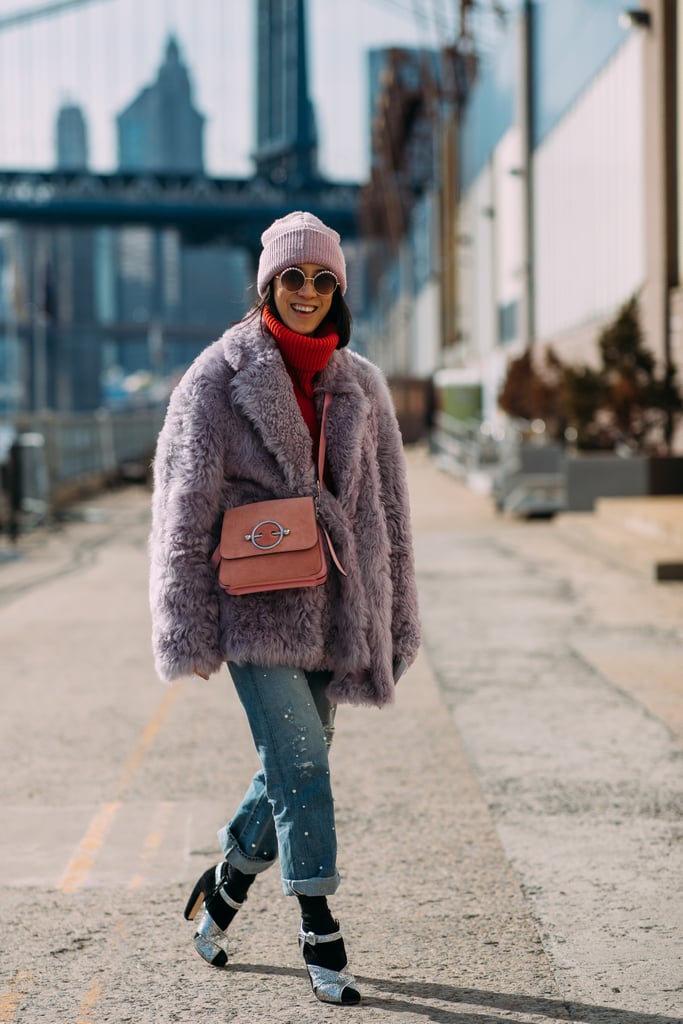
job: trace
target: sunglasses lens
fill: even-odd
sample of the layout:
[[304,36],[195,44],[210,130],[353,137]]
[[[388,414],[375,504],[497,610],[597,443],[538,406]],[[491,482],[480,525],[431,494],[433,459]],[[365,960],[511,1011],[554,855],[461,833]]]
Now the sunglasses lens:
[[283,286],[288,290],[294,292],[298,291],[304,286],[305,280],[305,274],[298,268],[293,267],[286,270],[280,275],[280,279]]
[[315,275],[313,282],[316,290],[320,295],[329,295],[333,293],[337,286],[337,280],[334,274],[328,271],[321,271]]

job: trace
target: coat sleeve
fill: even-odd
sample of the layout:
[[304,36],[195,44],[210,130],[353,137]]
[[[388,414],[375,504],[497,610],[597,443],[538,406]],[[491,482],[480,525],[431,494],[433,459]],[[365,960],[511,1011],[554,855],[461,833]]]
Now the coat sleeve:
[[378,388],[377,399],[378,430],[377,455],[382,491],[382,500],[391,550],[390,556],[392,587],[392,638],[394,659],[403,657],[409,665],[415,660],[421,637],[406,464],[402,439],[388,387],[382,378]]
[[223,450],[217,435],[219,428],[209,411],[216,406],[207,394],[207,383],[193,366],[172,394],[164,425],[158,439],[154,463],[154,484],[150,546],[150,603],[152,615],[152,644],[156,669],[161,679],[168,682],[198,670],[207,676],[219,669],[221,662],[218,598],[210,557],[220,513],[223,473]]

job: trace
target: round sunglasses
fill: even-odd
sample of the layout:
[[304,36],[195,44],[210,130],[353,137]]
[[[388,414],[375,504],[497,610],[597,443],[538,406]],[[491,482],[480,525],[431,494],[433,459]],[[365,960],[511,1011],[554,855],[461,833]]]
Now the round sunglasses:
[[313,277],[307,277],[300,267],[291,267],[284,270],[277,276],[286,290],[292,292],[297,292],[303,288],[306,281],[312,281],[315,291],[320,295],[326,296],[332,294],[338,286],[338,280],[335,274],[327,270],[318,271]]

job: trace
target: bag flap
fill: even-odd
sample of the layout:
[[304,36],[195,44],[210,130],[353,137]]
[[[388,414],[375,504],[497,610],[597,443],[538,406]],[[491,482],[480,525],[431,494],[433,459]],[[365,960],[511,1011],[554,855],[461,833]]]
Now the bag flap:
[[289,499],[277,499],[244,505],[226,510],[223,520],[220,544],[220,556],[225,559],[233,559],[308,549],[318,544],[318,528],[313,497],[302,497]]

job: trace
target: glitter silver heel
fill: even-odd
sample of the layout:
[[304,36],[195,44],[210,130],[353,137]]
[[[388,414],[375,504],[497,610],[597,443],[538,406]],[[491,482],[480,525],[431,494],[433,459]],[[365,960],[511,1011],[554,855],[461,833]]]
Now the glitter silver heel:
[[309,956],[316,945],[339,941],[343,942],[341,930],[325,935],[318,935],[313,932],[305,932],[302,927],[299,936],[299,947],[305,961],[313,992],[320,1002],[339,1005],[356,1005],[362,1000],[354,976],[348,969],[348,962],[338,971],[323,967],[309,961]]
[[197,882],[189,898],[184,914],[186,920],[193,920],[201,906],[201,911],[193,941],[197,951],[208,964],[218,967],[225,967],[228,961],[228,943],[227,928],[235,913],[243,904],[233,899],[226,891],[226,863],[222,862],[205,872]]

